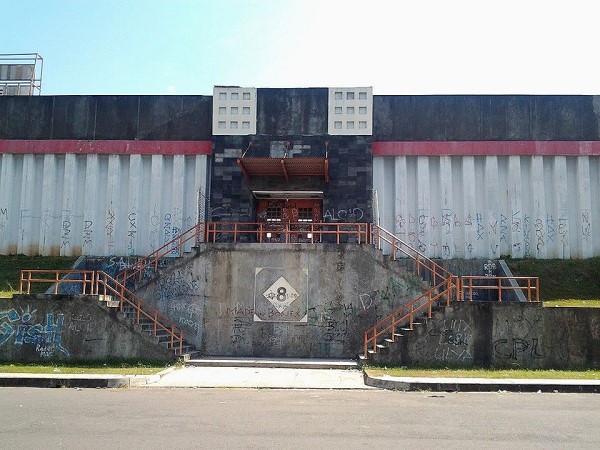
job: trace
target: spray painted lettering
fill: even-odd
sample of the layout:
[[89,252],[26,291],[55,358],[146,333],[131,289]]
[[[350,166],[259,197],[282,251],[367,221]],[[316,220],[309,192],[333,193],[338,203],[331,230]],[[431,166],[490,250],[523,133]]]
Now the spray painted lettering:
[[69,356],[68,350],[63,347],[61,342],[62,338],[62,328],[64,321],[64,314],[57,314],[55,322],[53,313],[47,313],[45,324],[39,323],[35,323],[34,316],[37,310],[31,311],[28,309],[20,314],[14,309],[4,311],[0,311],[0,345],[4,345],[14,337],[13,345],[17,346],[30,345],[35,346],[36,352],[42,357],[50,357],[58,355]]

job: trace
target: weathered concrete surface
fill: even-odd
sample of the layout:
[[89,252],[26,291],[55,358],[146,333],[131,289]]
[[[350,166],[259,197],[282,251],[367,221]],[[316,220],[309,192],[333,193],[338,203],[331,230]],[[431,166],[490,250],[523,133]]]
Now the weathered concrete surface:
[[440,309],[425,323],[419,326],[391,345],[390,349],[377,354],[374,360],[379,363],[406,365],[430,365],[540,368],[600,368],[600,308],[544,308],[536,304],[512,303],[508,304],[486,303],[466,303]]
[[174,359],[172,353],[157,344],[153,338],[136,330],[134,326],[121,319],[116,309],[105,309],[100,305],[96,296],[74,295],[16,295],[10,299],[0,299],[0,359],[4,360],[29,362],[52,361],[118,359],[138,358],[168,360]]
[[184,330],[186,338],[206,355],[238,356],[336,358],[354,358],[361,351],[364,331],[399,306],[426,289],[421,279],[408,273],[370,246],[351,245],[305,244],[213,244],[201,246],[195,257],[165,268],[159,277],[140,289],[139,294],[167,315]]

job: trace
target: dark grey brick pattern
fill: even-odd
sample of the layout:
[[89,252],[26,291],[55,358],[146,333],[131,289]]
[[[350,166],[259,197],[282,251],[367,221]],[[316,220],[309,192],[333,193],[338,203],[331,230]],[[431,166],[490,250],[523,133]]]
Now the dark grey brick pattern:
[[[323,191],[323,213],[325,222],[370,222],[372,217],[372,171],[371,140],[370,136],[215,136],[210,189],[211,194],[208,220],[217,221],[255,221],[256,205],[252,190],[300,190]],[[329,182],[325,182],[324,177],[296,177],[287,182],[284,177],[256,177],[251,180],[246,179],[237,163],[238,156],[247,150],[246,157],[281,157],[282,146],[287,140],[292,158],[312,157],[324,157],[326,142],[328,142]],[[248,149],[249,142],[253,145]]]

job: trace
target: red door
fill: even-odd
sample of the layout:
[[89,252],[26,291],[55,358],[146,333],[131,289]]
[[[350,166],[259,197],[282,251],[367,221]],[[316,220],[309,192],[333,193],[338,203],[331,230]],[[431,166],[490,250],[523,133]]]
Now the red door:
[[312,242],[316,241],[311,224],[320,223],[322,219],[322,199],[262,199],[258,201],[257,210],[257,222],[264,223],[263,228],[265,231],[262,238],[262,242],[286,242],[286,233],[288,233],[287,242]]

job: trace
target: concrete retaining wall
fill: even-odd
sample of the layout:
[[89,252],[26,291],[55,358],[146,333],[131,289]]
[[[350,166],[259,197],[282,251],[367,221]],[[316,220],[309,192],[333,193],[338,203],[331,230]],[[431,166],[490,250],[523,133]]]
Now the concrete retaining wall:
[[101,306],[96,296],[77,296],[17,295],[10,299],[0,299],[0,360],[32,362],[82,360],[131,359],[138,358],[168,360],[174,359],[173,353],[156,344],[152,338],[135,330],[133,326],[119,320],[116,309],[107,310]]
[[346,245],[222,244],[202,245],[195,257],[172,265],[162,270],[161,276],[140,290],[139,294],[176,322],[183,329],[187,339],[193,342],[206,355],[239,356],[337,358],[356,357],[362,348],[364,331],[400,305],[425,289],[421,279],[407,273],[394,261],[390,261],[371,246]]
[[381,353],[376,356],[376,362],[399,365],[430,365],[539,368],[600,368],[600,308],[544,308],[536,304],[465,303],[435,311],[433,318],[423,325],[418,326],[403,339],[393,344],[388,354]]

